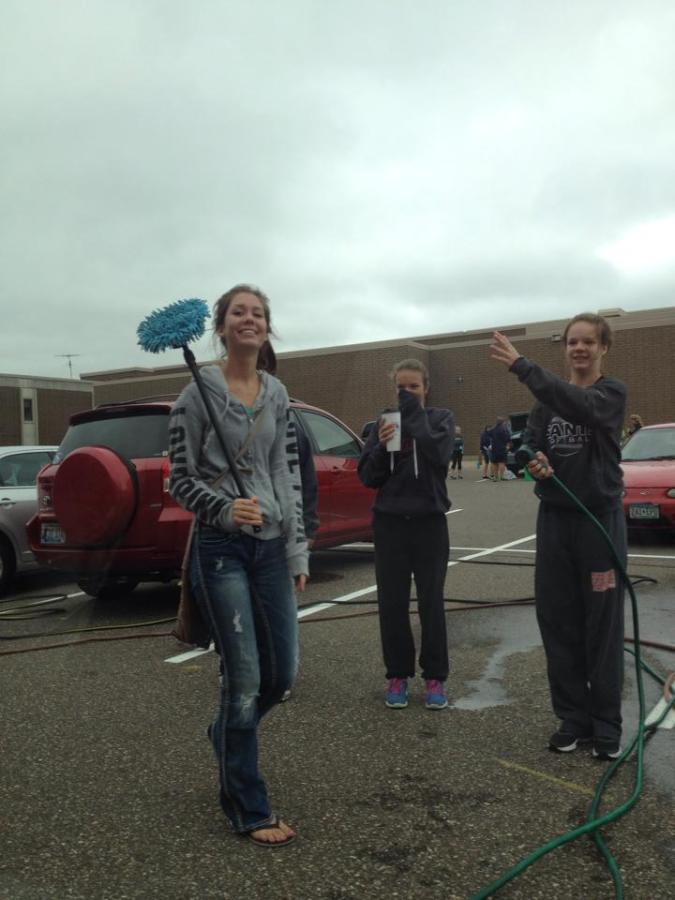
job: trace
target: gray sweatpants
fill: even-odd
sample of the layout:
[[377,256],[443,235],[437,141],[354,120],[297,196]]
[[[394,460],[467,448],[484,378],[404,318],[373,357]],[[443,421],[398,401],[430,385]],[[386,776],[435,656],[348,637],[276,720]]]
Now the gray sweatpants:
[[[536,612],[546,654],[548,675],[553,709],[565,730],[581,736],[621,738],[621,696],[623,681],[624,585],[605,540],[595,525],[581,512],[541,503],[538,514],[535,580]],[[627,555],[626,532],[624,516],[621,507],[595,515],[609,534],[625,569]]]

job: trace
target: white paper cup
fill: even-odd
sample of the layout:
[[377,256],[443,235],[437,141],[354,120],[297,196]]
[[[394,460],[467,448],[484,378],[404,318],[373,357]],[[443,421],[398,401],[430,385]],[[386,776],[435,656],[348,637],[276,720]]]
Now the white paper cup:
[[384,423],[389,424],[393,424],[396,426],[396,430],[393,436],[386,444],[386,449],[391,452],[398,452],[401,448],[401,415],[399,411],[381,413],[381,418]]

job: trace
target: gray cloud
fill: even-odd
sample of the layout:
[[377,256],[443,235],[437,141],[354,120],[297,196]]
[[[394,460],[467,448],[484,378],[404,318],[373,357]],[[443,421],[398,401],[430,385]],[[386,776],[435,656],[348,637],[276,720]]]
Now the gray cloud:
[[[566,315],[588,307],[623,305],[632,309],[673,304],[674,267],[628,278],[597,257],[597,250],[635,225],[675,213],[674,10],[669,0],[572,2],[559,9],[530,0],[495,0],[483,4],[411,3],[217,2],[90,3],[10,0],[4,4],[1,49],[5,66],[0,97],[4,136],[0,174],[1,372],[66,375],[62,353],[79,353],[77,371],[177,362],[181,356],[148,357],[135,346],[135,327],[149,311],[181,297],[202,296],[211,301],[235,281],[253,280],[271,293],[280,351],[481,327]],[[206,339],[197,350],[210,355]]]

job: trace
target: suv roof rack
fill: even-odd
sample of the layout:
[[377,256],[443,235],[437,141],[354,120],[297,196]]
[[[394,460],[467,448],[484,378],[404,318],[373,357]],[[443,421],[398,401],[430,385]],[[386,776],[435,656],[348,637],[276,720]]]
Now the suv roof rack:
[[97,404],[95,409],[110,407],[125,406],[146,402],[175,401],[178,396],[176,393],[169,394],[153,395],[145,397],[137,398],[121,401],[113,401]]

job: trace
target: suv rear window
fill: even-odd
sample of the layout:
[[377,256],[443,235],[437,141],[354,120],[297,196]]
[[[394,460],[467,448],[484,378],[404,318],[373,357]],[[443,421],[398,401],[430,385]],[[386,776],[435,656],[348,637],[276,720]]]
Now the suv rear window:
[[168,455],[168,413],[156,413],[130,414],[103,417],[74,424],[70,426],[56,455],[55,462],[60,462],[73,450],[88,446],[106,446],[127,459],[160,457]]

